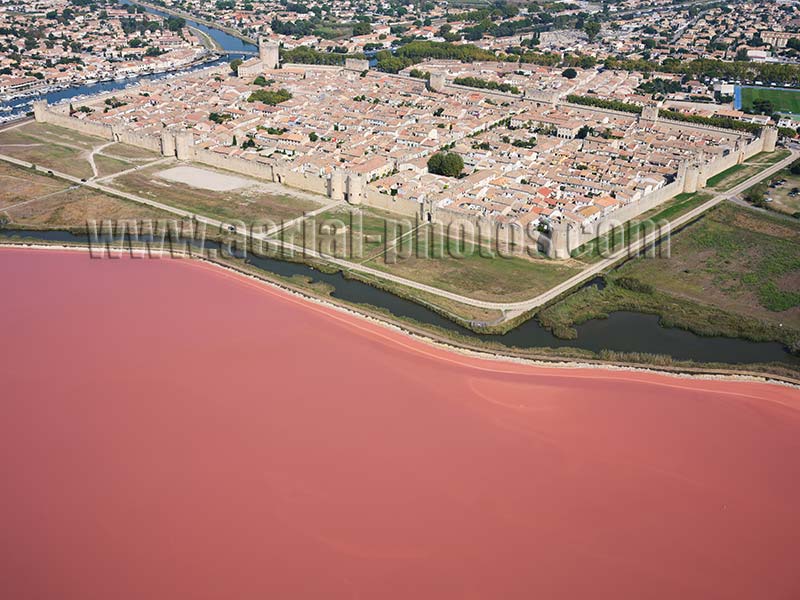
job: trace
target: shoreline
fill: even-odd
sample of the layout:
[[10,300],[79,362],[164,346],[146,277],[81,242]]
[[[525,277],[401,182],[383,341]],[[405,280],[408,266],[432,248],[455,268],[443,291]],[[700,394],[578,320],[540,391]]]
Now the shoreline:
[[208,51],[215,52],[225,52],[221,45],[214,40],[210,35],[197,28],[187,25],[187,28],[196,36],[200,39],[202,44]]
[[[34,99],[50,94],[72,90],[93,85],[100,85],[105,83],[124,82],[130,82],[115,90],[104,90],[71,96],[54,102],[53,106],[78,99],[85,100],[91,98],[101,97],[106,94],[111,94],[137,86],[150,81],[147,77],[178,77],[214,67],[211,63],[222,60],[224,56],[215,55],[226,51],[210,48],[204,46],[207,54],[184,65],[171,69],[147,73],[141,73],[122,80],[111,79],[99,81],[94,84],[89,84],[85,81],[71,83],[61,86],[44,86],[47,89],[32,91],[15,96],[1,103],[5,104],[29,98]],[[8,125],[15,124],[26,118],[31,111],[25,111],[13,116],[9,114],[9,118],[0,125]]]
[[[256,284],[262,289],[321,308],[330,314],[348,315],[361,321],[431,348],[479,361],[488,361],[501,364],[565,370],[601,371],[609,374],[613,372],[626,372],[689,380],[773,384],[800,390],[800,380],[776,374],[742,371],[738,373],[712,369],[680,367],[667,367],[655,365],[636,365],[590,360],[577,360],[555,356],[551,358],[526,356],[461,345],[456,342],[384,317],[358,310],[269,279],[264,278],[227,264],[189,254],[143,249],[139,251],[122,250],[121,254],[137,255],[143,259],[156,254],[159,258],[196,259],[196,263],[233,276],[243,282],[248,281]],[[78,245],[4,242],[0,242],[0,250],[23,250],[91,253],[91,247]],[[104,249],[101,254],[107,258],[109,252]],[[402,343],[395,339],[394,343]]]
[[162,12],[173,16],[182,18],[186,20],[190,20],[210,28],[216,29],[226,34],[236,38],[245,43],[256,45],[257,41],[236,30],[226,26],[213,23],[207,19],[193,15],[187,12],[169,7],[161,6],[138,0],[130,0],[126,3],[155,11]]

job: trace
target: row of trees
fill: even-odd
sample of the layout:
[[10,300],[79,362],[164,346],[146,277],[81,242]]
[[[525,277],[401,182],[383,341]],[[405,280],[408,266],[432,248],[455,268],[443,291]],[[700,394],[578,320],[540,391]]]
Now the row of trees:
[[690,61],[683,61],[671,58],[664,59],[661,63],[640,59],[624,59],[609,57],[603,62],[607,68],[641,72],[646,73],[658,72],[675,73],[697,78],[705,77],[741,81],[753,81],[757,80],[795,85],[800,84],[800,65],[785,63],[759,63],[739,61],[730,62],[712,59],[697,59]]
[[284,63],[290,63],[329,65],[343,65],[346,58],[364,58],[363,54],[347,54],[335,52],[320,52],[306,46],[300,46],[291,50],[281,50],[281,57]]
[[372,27],[368,19],[362,18],[353,23],[345,23],[324,19],[318,15],[307,19],[301,19],[294,21],[283,21],[276,17],[271,21],[270,26],[275,33],[289,36],[300,37],[312,35],[326,39],[336,39],[354,35],[358,36],[371,34]]
[[120,19],[120,25],[124,32],[128,35],[135,33],[142,34],[146,32],[153,32],[165,29],[175,32],[181,31],[186,25],[185,19],[178,17],[169,17],[163,21],[147,20],[148,19],[138,20],[132,18]]
[[641,114],[642,107],[638,105],[615,100],[604,99],[591,96],[586,96],[571,94],[566,97],[568,102],[576,104],[637,114]]
[[[726,117],[715,116],[709,117],[686,114],[678,111],[661,109],[658,116],[668,119],[742,131],[754,133],[761,129],[760,125]],[[584,96],[572,94],[566,97],[567,101],[571,103],[641,115],[642,107],[638,105],[619,101],[599,98],[592,96]]]
[[428,58],[444,60],[458,60],[462,62],[486,61],[497,60],[495,54],[471,44],[455,44],[447,42],[437,42],[418,40],[414,40],[398,48],[394,54],[389,51],[381,51],[376,54],[377,68],[385,72],[396,73],[409,66],[419,63]]
[[760,125],[726,117],[715,116],[707,117],[687,114],[672,110],[665,110],[659,110],[659,116],[665,118],[678,121],[688,122],[717,127],[749,132],[756,133],[761,129]]

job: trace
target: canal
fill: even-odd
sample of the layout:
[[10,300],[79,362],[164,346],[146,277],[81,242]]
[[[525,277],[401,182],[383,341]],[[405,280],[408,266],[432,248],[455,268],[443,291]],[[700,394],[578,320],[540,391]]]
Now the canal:
[[[597,352],[605,350],[669,355],[680,360],[729,363],[798,362],[797,358],[790,354],[783,345],[773,342],[752,342],[744,339],[700,336],[682,329],[661,327],[658,316],[631,312],[612,312],[607,319],[596,319],[577,326],[578,337],[574,340],[564,340],[554,336],[533,318],[503,335],[482,335],[465,328],[424,306],[362,282],[344,277],[341,272],[323,273],[305,264],[249,255],[244,261],[267,275],[287,277],[301,276],[312,282],[324,283],[332,288],[331,296],[342,301],[384,309],[396,316],[413,320],[423,325],[430,325],[458,333],[473,339],[499,343],[510,348],[530,349],[537,348],[578,348]],[[39,231],[6,229],[0,231],[2,237],[20,240],[89,244],[89,236],[65,231]],[[220,244],[205,240],[203,247],[221,252]]]
[[[32,103],[37,100],[47,100],[49,104],[56,104],[99,94],[120,90],[145,82],[163,79],[227,62],[235,58],[244,56],[243,53],[257,51],[257,47],[219,30],[214,29],[187,19],[188,25],[201,31],[212,37],[225,54],[219,58],[174,71],[161,73],[143,75],[124,79],[117,79],[53,90],[14,98],[0,102],[0,118],[5,121],[23,117],[32,110]],[[147,9],[150,13],[162,16],[169,16],[160,11]],[[123,4],[130,4],[129,0],[119,0]]]

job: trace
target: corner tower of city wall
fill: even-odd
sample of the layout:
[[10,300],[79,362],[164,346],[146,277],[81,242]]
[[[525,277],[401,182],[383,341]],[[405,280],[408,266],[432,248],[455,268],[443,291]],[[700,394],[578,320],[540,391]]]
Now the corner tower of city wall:
[[771,152],[775,150],[778,138],[778,129],[775,127],[769,126],[771,127],[767,127],[762,131],[763,143],[762,151],[767,152]]

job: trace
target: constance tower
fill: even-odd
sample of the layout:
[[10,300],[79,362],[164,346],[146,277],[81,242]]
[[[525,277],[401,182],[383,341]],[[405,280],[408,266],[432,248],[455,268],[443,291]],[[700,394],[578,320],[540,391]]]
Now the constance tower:
[[277,69],[279,64],[279,43],[262,36],[259,39],[259,56],[262,66],[262,68],[266,70]]

